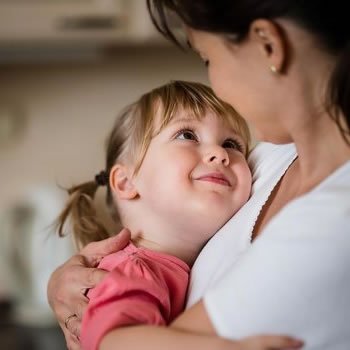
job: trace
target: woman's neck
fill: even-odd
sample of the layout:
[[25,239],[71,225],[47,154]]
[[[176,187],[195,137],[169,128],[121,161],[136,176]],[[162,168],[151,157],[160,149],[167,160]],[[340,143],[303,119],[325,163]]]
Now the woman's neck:
[[337,126],[332,120],[330,116],[324,115],[324,121],[318,125],[313,124],[309,128],[304,125],[303,129],[295,134],[294,140],[296,145],[298,157],[290,166],[273,190],[261,211],[254,227],[252,239],[254,240],[260,233],[269,221],[273,217],[287,204],[292,200],[312,190],[345,163],[350,160],[350,147],[345,141],[339,131]]
[[318,122],[304,128],[305,130],[298,133],[294,138],[295,143],[298,155],[298,159],[295,182],[297,182],[299,186],[297,190],[296,197],[308,192],[314,188],[345,163],[350,160],[350,147],[346,142],[340,132],[338,127],[329,115],[324,115]]

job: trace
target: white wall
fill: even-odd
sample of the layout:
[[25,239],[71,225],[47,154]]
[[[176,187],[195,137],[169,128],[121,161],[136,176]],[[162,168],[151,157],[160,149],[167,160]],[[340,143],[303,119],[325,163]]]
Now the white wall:
[[184,53],[175,48],[165,47],[149,49],[145,48],[119,50],[114,57],[102,62],[53,64],[40,65],[34,64],[0,67],[0,103],[14,103],[24,108],[27,122],[23,135],[10,146],[0,148],[0,210],[34,185],[59,183],[66,186],[90,179],[103,167],[104,159],[103,145],[105,137],[119,109],[146,91],[171,79],[182,79],[206,82],[206,73],[198,58],[189,53]]

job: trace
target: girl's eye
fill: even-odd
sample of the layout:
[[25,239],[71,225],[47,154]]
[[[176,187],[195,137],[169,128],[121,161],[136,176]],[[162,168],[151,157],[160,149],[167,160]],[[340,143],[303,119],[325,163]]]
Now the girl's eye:
[[209,60],[204,60],[204,64],[206,68],[207,67],[209,66]]
[[198,141],[198,139],[195,133],[191,130],[185,129],[187,130],[181,130],[177,133],[175,138],[178,139],[185,140]]
[[223,148],[230,148],[236,150],[237,150],[242,153],[243,153],[243,146],[237,141],[232,139],[228,139],[224,141],[222,145]]

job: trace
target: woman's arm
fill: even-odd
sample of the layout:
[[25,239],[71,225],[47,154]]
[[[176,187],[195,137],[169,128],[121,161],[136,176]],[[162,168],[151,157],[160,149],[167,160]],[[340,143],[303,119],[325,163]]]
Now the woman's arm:
[[138,350],[141,348],[144,350],[155,350],[159,349],[176,350],[191,350],[196,349],[207,350],[240,350],[299,349],[303,344],[302,342],[287,336],[259,336],[242,339],[238,341],[233,341],[218,337],[205,310],[203,303],[201,301],[185,312],[175,321],[169,327],[139,326],[127,327],[116,329],[110,332],[103,338],[99,350],[106,350],[119,349]]
[[145,326],[135,326],[116,329],[110,332],[103,338],[99,348],[100,350],[123,349],[134,350],[142,348],[144,350],[154,350],[161,349],[174,350],[199,349],[203,350],[228,349],[235,349],[227,347],[228,342],[222,338],[207,336],[165,327]]

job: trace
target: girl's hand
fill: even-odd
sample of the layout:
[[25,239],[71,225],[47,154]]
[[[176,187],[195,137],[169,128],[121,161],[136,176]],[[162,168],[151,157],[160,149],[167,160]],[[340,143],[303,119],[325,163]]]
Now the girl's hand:
[[298,349],[302,348],[303,342],[289,336],[287,336],[263,335],[265,336],[254,336],[245,338],[237,342],[237,350],[272,350],[293,349]]
[[53,310],[66,339],[68,349],[73,350],[80,349],[79,338],[82,315],[87,305],[88,299],[85,295],[87,290],[96,286],[104,277],[106,272],[96,268],[98,264],[104,256],[123,249],[128,243],[130,239],[130,233],[127,229],[123,229],[118,235],[99,242],[94,242],[89,244],[81,250],[79,254],[75,255],[54,271],[49,280],[47,292],[49,304]]

